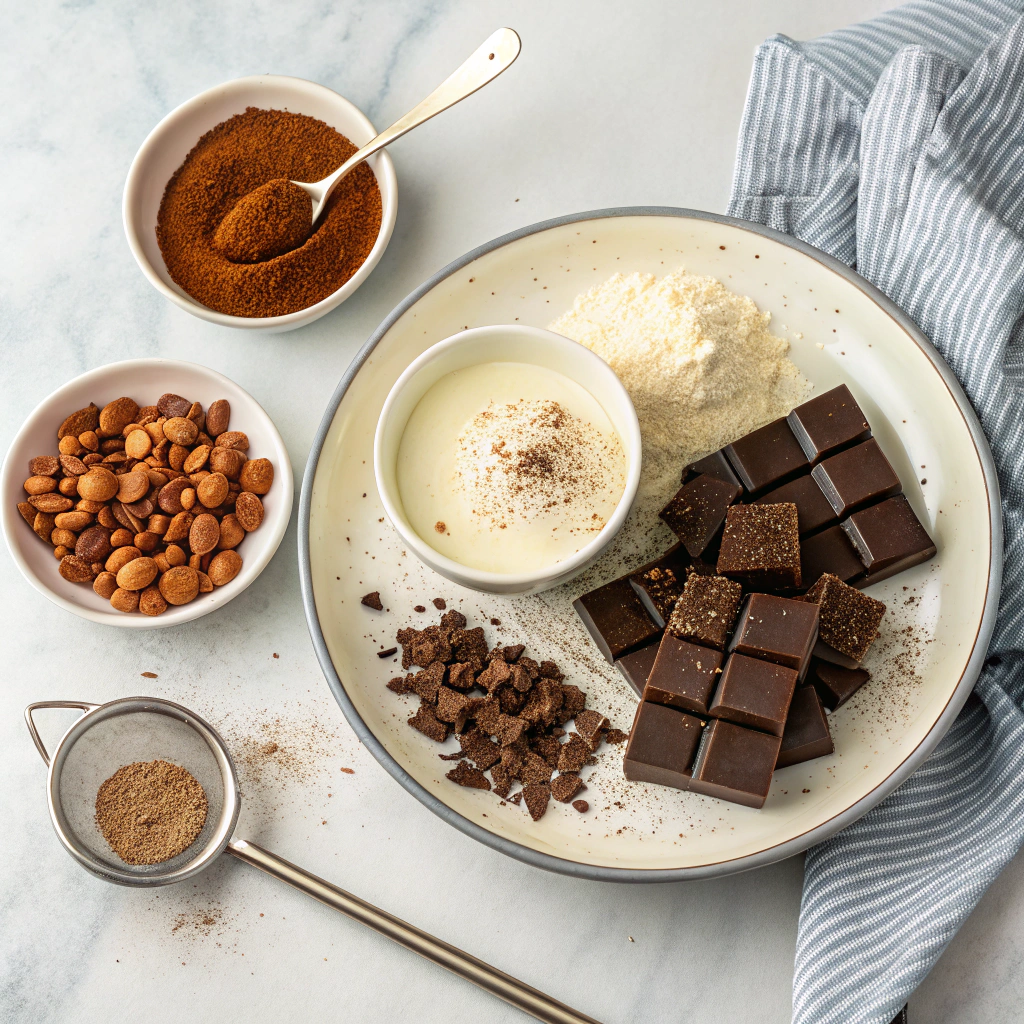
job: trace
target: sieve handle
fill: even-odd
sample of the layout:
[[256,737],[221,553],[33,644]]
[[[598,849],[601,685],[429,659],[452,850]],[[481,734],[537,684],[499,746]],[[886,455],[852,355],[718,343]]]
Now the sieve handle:
[[30,704],[25,710],[25,717],[28,728],[35,745],[47,767],[50,766],[51,759],[40,736],[33,718],[33,712],[42,709],[78,709],[86,713],[96,709],[99,705],[85,702],[69,701],[46,701]]
[[389,938],[410,950],[467,980],[546,1024],[599,1024],[595,1020],[546,995],[490,965],[372,905],[254,844],[243,840],[232,840],[227,847],[228,852]]

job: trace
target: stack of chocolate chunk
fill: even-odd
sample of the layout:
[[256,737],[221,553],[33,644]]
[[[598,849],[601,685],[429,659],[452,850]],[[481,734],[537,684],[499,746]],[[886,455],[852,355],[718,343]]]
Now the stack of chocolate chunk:
[[659,559],[576,600],[575,608],[607,659],[617,665],[641,698],[624,761],[626,778],[671,785],[758,807],[765,802],[773,770],[833,752],[826,714],[846,701],[870,676],[859,665],[877,633],[886,606],[858,590],[930,558],[936,549],[902,493],[900,481],[872,436],[865,417],[848,389],[841,385],[683,470],[682,488],[660,514],[680,542]]

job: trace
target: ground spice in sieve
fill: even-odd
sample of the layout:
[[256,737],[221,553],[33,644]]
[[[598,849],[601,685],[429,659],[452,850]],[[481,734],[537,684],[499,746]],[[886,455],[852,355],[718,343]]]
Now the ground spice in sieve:
[[150,865],[170,860],[191,846],[203,829],[207,817],[208,803],[202,785],[185,769],[162,759],[148,762],[136,762],[120,768],[100,786],[96,800],[96,821],[104,837],[118,856],[130,865]]
[[[261,262],[232,262],[213,240],[223,220],[243,197],[275,179],[316,182],[337,168],[357,149],[346,137],[316,118],[278,110],[251,107],[204,134],[166,185],[157,221],[157,239],[170,276],[192,298],[218,312],[245,317],[270,317],[298,311],[325,299],[351,278],[368,256],[379,233],[382,216],[381,194],[374,173],[363,163],[338,184],[309,239],[296,248]],[[232,253],[257,250],[258,244],[236,246]]]

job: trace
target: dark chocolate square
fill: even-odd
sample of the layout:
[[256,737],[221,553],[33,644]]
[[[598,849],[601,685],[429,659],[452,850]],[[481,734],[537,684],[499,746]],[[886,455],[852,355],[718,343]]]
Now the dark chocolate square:
[[830,503],[813,477],[809,475],[804,475],[769,492],[756,500],[755,504],[795,503],[797,510],[799,531],[802,536],[812,533],[836,521],[837,517]]
[[806,601],[816,603],[820,609],[819,634],[821,641],[834,649],[858,662],[862,661],[869,648],[879,633],[879,626],[886,610],[886,604],[864,594],[830,574],[823,574],[805,596]]
[[708,712],[710,716],[782,737],[789,706],[798,680],[798,671],[768,661],[739,654],[731,654],[727,660]]
[[811,664],[809,679],[825,707],[833,711],[850,699],[856,691],[870,679],[870,672],[860,668],[847,668],[813,657]]
[[654,666],[648,678],[643,700],[705,715],[719,677],[723,656],[720,651],[700,646],[681,640],[667,632],[663,635]]
[[638,697],[642,697],[644,688],[656,658],[659,646],[659,641],[654,641],[639,649],[623,656],[615,661],[615,665],[626,680],[636,693]]
[[726,721],[718,720],[711,722],[704,730],[693,767],[689,785],[691,791],[756,808],[762,807],[766,799],[781,745],[781,737],[743,727]]
[[758,593],[748,595],[738,618],[736,628],[728,650],[770,661],[795,670],[802,677],[819,631],[819,610],[816,604],[802,600]]
[[659,513],[660,517],[675,534],[691,557],[700,557],[715,538],[723,525],[728,507],[741,496],[742,490],[739,486],[706,474],[702,474],[683,485],[677,493]]
[[730,507],[727,514],[717,565],[719,573],[741,580],[749,588],[779,589],[801,587],[801,556],[797,509],[793,503],[737,505]]
[[573,602],[574,608],[604,656],[610,663],[625,654],[642,646],[658,637],[661,631],[651,618],[627,579],[618,579],[584,595]]
[[669,619],[666,629],[679,639],[692,641],[698,644],[724,650],[726,641],[734,623],[742,595],[741,584],[721,576],[702,575],[691,573],[686,582],[683,593]]
[[644,572],[632,574],[629,578],[630,582],[649,615],[659,628],[663,628],[682,592],[685,579],[685,572],[681,578],[671,569],[656,566]]
[[623,773],[628,780],[653,783],[683,790],[688,788],[690,769],[699,742],[703,724],[700,719],[669,707],[641,701],[635,715],[623,761]]
[[813,467],[812,475],[838,516],[843,517],[860,508],[901,492],[901,482],[876,441],[872,438],[828,458]]
[[706,474],[735,485],[737,487],[741,486],[740,482],[725,456],[723,451],[719,450],[683,468],[681,483],[685,483],[699,475]]
[[762,492],[779,485],[809,468],[809,462],[784,417],[748,434],[722,449],[744,487],[751,493]]
[[812,461],[817,461],[850,444],[871,437],[871,430],[866,418],[845,383],[794,408],[787,418],[790,427],[806,457]]
[[834,748],[824,708],[814,686],[799,687],[794,694],[789,711],[776,764],[777,769],[800,763],[833,753]]
[[801,557],[802,577],[805,584],[810,584],[817,581],[823,573],[833,574],[845,582],[851,582],[864,575],[864,567],[840,523],[819,533],[803,539],[801,543]]
[[905,495],[899,494],[854,514],[840,525],[856,550],[869,575],[878,578],[881,572],[892,569],[890,575],[930,559],[936,553],[936,547],[918,519]]

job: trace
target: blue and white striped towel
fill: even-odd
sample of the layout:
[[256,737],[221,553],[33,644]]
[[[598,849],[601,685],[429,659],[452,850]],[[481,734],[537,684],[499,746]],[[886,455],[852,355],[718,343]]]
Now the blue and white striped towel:
[[919,0],[855,27],[803,44],[778,35],[761,45],[756,56],[739,142],[730,213],[789,232],[853,265],[917,321],[953,369],[978,412],[999,469],[1005,529],[1005,566],[999,619],[984,671],[968,704],[932,756],[902,787],[860,821],[807,854],[793,987],[793,1020],[798,1024],[888,1024],[935,962],[988,886],[1024,842],[1024,113],[1024,0]]

